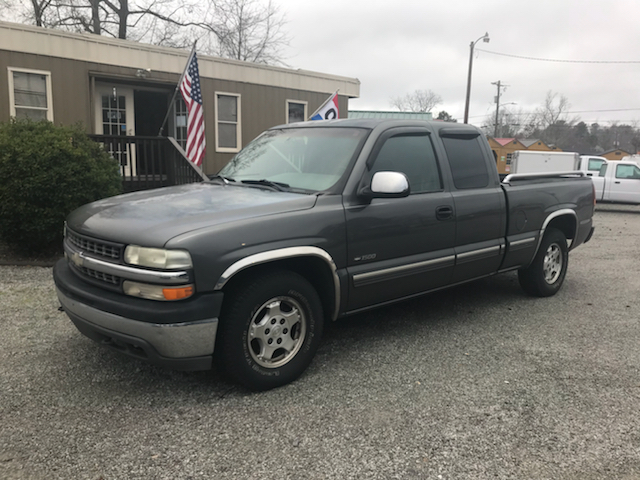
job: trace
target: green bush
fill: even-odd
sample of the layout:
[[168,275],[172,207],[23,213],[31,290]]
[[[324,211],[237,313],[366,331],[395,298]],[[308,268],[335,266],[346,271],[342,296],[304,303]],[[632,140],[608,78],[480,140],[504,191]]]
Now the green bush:
[[80,125],[70,127],[56,126],[49,122],[36,122],[25,120],[13,121],[0,125],[0,239],[10,247],[21,253],[37,254],[50,252],[61,245],[64,219],[69,212],[85,203],[121,193],[122,184],[116,163],[99,144],[89,139]]

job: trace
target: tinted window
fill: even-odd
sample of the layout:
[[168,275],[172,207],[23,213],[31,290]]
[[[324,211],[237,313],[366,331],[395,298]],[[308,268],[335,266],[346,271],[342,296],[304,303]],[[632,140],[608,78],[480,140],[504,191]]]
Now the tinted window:
[[371,172],[371,176],[377,171],[392,171],[405,173],[409,181],[411,193],[421,193],[437,191],[442,189],[439,171],[433,147],[428,135],[398,135],[386,140],[376,157]]
[[468,138],[462,137],[444,137],[442,138],[451,168],[454,184],[457,189],[479,188],[486,187],[489,182],[489,175],[483,151],[479,142],[479,137]]

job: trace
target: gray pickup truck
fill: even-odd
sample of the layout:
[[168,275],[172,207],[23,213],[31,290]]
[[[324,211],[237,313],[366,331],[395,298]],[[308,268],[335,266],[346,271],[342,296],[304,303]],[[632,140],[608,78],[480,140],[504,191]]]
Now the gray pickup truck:
[[567,271],[568,251],[589,240],[593,232],[594,194],[591,179],[578,172],[572,174],[512,175],[501,182],[487,140],[473,126],[434,122],[347,119],[293,124],[270,129],[250,143],[208,182],[122,195],[85,205],[67,216],[64,244],[65,256],[53,269],[57,293],[64,310],[82,333],[103,345],[152,363],[183,370],[208,370],[215,364],[230,378],[253,390],[264,390],[291,382],[307,368],[319,346],[324,323],[358,312],[502,272],[518,270],[521,286],[529,295],[552,296],[561,287]]

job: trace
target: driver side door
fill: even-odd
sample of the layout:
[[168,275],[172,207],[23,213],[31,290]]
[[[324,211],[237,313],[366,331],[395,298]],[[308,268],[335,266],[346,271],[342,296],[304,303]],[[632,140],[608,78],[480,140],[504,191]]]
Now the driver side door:
[[405,174],[409,182],[410,194],[402,198],[364,198],[356,196],[345,198],[345,208],[347,236],[349,291],[348,310],[352,311],[421,293],[448,284],[453,271],[455,260],[454,249],[456,224],[454,203],[450,192],[445,190],[440,166],[433,147],[428,130],[420,128],[395,128],[381,135],[373,149],[361,185],[369,185],[374,174],[381,171],[393,171]]

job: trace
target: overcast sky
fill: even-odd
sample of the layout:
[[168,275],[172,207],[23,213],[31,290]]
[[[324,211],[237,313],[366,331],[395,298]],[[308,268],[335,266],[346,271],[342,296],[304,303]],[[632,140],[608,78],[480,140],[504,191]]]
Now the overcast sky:
[[[291,67],[357,78],[361,81],[360,98],[350,100],[350,109],[393,110],[389,102],[390,97],[401,96],[419,89],[431,90],[443,97],[443,103],[433,110],[434,116],[441,110],[445,110],[459,121],[463,120],[470,44],[488,32],[491,43],[477,42],[474,55],[469,121],[479,126],[490,115],[495,115],[496,81],[509,86],[502,92],[501,103],[517,103],[505,107],[514,112],[531,112],[543,102],[549,89],[567,97],[576,116],[588,123],[629,123],[640,120],[640,0],[482,0],[414,1],[408,0],[274,0],[286,14],[291,41],[284,61]],[[557,62],[522,59],[479,51],[484,50],[501,54],[564,61]],[[636,63],[574,63],[575,61]]]

